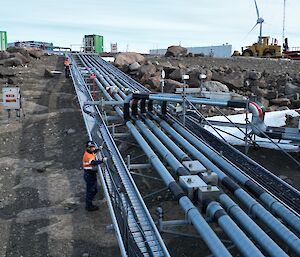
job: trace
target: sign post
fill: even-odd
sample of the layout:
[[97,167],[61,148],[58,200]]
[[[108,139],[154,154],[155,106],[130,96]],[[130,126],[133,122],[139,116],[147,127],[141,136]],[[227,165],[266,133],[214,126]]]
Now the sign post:
[[7,109],[8,114],[8,118],[10,118],[10,114],[11,110],[16,110],[16,116],[19,117],[20,117],[21,102],[21,98],[20,89],[19,87],[4,87],[2,88],[3,102],[3,106],[6,111]]

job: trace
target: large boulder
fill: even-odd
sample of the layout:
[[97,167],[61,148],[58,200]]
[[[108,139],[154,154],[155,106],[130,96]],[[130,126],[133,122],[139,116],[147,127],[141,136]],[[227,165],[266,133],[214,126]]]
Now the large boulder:
[[8,77],[7,82],[7,84],[12,85],[19,85],[23,83],[23,78],[19,77]]
[[20,59],[22,61],[22,65],[24,65],[30,62],[29,58],[25,57],[24,55],[19,52],[14,52],[16,53],[12,53],[11,52],[10,57],[14,57]]
[[291,104],[291,103],[290,99],[286,98],[280,98],[276,99],[272,99],[270,102],[271,104],[281,106],[287,106]]
[[268,90],[267,94],[265,96],[266,99],[269,100],[275,99],[278,98],[278,91],[274,90]]
[[164,61],[166,62],[159,62],[159,65],[158,63],[157,68],[160,70],[164,70],[166,74],[167,79],[168,78],[170,74],[174,71],[178,69],[178,67],[172,65],[169,61]]
[[44,51],[40,49],[36,48],[28,48],[27,50],[30,56],[35,58],[37,59],[41,58],[44,54]]
[[176,88],[183,88],[185,85],[184,84],[174,80],[170,79],[166,79],[165,81],[164,90],[165,93],[174,93],[176,90]]
[[247,77],[252,80],[257,80],[261,79],[262,75],[262,73],[257,71],[251,70],[253,71],[248,71],[247,73]]
[[134,63],[134,62],[138,62],[140,64],[145,62],[145,57],[138,53],[130,52],[126,52],[124,53],[120,53],[116,55],[115,59],[114,64],[119,67],[128,66]]
[[290,95],[300,93],[300,86],[297,86],[291,83],[287,83],[285,87],[285,93],[286,95]]
[[0,61],[0,65],[3,65],[5,67],[14,67],[23,65],[23,64],[22,60],[16,57],[14,57]]
[[142,66],[137,62],[135,62],[129,65],[129,70],[132,71],[136,71]]
[[161,81],[161,77],[159,76],[154,76],[156,77],[152,77],[146,80],[145,83],[146,84],[150,86],[149,90],[150,89],[154,91],[160,91],[161,83],[160,85]]
[[228,87],[224,84],[221,83],[217,81],[207,81],[203,83],[203,89],[204,87],[207,91],[214,92],[229,92],[229,91]]
[[180,81],[182,81],[182,76],[186,73],[186,69],[177,69],[175,70],[171,73],[170,73],[168,77],[173,80]]
[[15,69],[14,71],[13,69],[0,66],[0,78],[4,78],[17,76],[16,75]]
[[300,100],[299,99],[297,100],[292,100],[293,109],[294,108],[298,108],[296,109],[300,108]]
[[22,54],[23,56],[28,57],[29,57],[29,53],[27,48],[21,47],[10,47],[6,50],[10,53],[14,53],[18,52]]
[[148,77],[148,76],[150,77],[156,73],[156,66],[152,64],[146,64],[148,65],[143,65],[139,68],[138,73],[139,71],[139,76],[141,77],[145,76]]
[[260,97],[264,97],[268,94],[268,90],[267,89],[263,89],[257,86],[252,86],[251,88],[251,92],[257,96]]
[[10,57],[10,53],[6,51],[0,51],[0,60],[8,59]]
[[244,80],[245,78],[243,73],[238,71],[234,71],[228,74],[227,73],[225,74],[213,73],[212,80],[221,82],[229,87],[229,89],[239,89],[244,87]]
[[258,80],[251,80],[247,79],[245,82],[245,86],[255,87],[264,88],[264,89],[269,87],[268,86],[268,85],[266,81],[262,78]]
[[206,75],[206,81],[211,80],[212,76],[212,72],[210,70],[204,69],[198,68],[200,69],[194,69],[189,72],[188,73],[189,77],[188,84],[192,87],[199,87],[200,85],[200,81],[199,76],[202,74]]
[[165,55],[167,57],[177,57],[186,56],[187,54],[187,48],[185,48],[181,46],[169,46]]

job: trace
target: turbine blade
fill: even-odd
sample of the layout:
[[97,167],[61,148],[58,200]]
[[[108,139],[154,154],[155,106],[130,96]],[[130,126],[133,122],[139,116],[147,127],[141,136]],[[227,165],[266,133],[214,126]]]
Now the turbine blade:
[[253,27],[248,33],[249,34],[252,32],[259,23],[256,23]]
[[259,11],[256,0],[254,0],[257,14],[258,19],[260,17],[259,12]]

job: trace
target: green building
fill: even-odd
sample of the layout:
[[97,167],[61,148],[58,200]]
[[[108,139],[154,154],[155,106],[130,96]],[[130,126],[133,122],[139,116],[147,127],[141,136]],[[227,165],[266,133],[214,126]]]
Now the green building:
[[103,53],[104,51],[104,43],[103,36],[92,34],[94,35],[85,35],[84,38],[84,52],[91,53]]
[[7,48],[7,32],[5,31],[0,31],[0,51],[5,51]]

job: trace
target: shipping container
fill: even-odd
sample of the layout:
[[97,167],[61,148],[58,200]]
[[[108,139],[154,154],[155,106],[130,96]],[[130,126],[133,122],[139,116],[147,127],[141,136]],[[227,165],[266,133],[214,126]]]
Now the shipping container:
[[0,31],[0,51],[5,51],[7,48],[7,32],[5,31]]
[[92,34],[94,35],[85,35],[84,38],[84,51],[88,53],[103,53],[104,51],[104,43],[103,36]]

